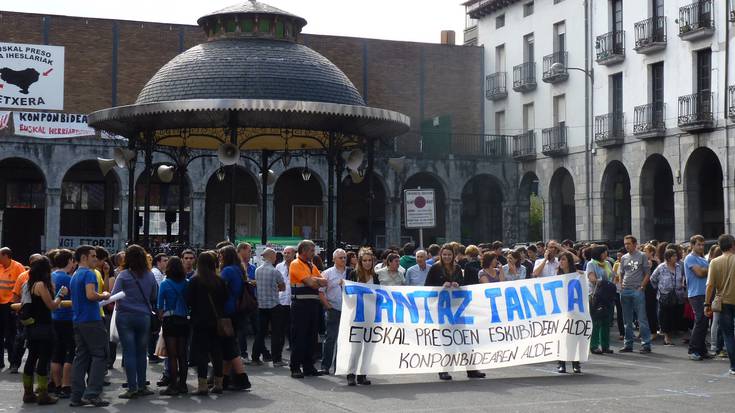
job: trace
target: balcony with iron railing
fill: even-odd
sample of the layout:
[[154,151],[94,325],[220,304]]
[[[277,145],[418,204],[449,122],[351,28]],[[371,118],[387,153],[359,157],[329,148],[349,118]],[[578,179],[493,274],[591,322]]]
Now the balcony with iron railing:
[[[568,60],[568,52],[564,51],[558,51],[543,57],[543,71],[542,80],[547,83],[555,83],[567,80],[569,75],[567,70]],[[554,66],[557,62],[559,65]]]
[[635,45],[634,50],[641,54],[651,54],[666,48],[667,40],[667,25],[665,16],[654,17],[635,23],[634,29],[635,33]]
[[707,130],[714,128],[714,104],[713,93],[708,91],[704,91],[690,95],[680,96],[678,100],[678,125],[680,129],[691,132]]
[[559,125],[551,128],[546,128],[542,130],[542,152],[544,155],[552,157],[565,155],[567,152],[567,127],[563,125]]
[[735,0],[728,0],[729,2],[729,21],[731,22],[735,22]]
[[728,87],[728,115],[730,118],[735,120],[735,85],[732,85]]
[[633,134],[640,139],[657,138],[665,135],[666,131],[665,117],[666,105],[664,102],[652,102],[647,104],[634,107],[634,115]]
[[468,27],[464,29],[464,35],[463,44],[466,46],[476,46],[477,44],[479,31],[477,25],[473,25],[475,26]]
[[523,133],[513,136],[512,156],[515,160],[520,161],[531,160],[536,158],[536,136],[534,130],[530,130]]
[[624,113],[620,112],[614,112],[594,117],[595,128],[594,139],[597,145],[601,147],[608,147],[620,145],[624,143],[625,130],[624,125]]
[[595,47],[596,47],[596,61],[600,64],[609,66],[624,61],[625,57],[625,31],[613,31],[597,36]]
[[686,6],[680,7],[679,12],[679,35],[681,39],[690,41],[712,36],[715,30],[715,24],[713,16],[713,5],[712,0],[700,0]]
[[390,156],[409,156],[418,158],[437,159],[443,159],[452,156],[462,158],[506,160],[511,159],[512,136],[508,135],[477,134],[461,133],[425,133],[421,134],[417,131],[413,131],[396,138]]
[[486,99],[493,101],[500,100],[506,98],[508,94],[507,89],[507,76],[506,72],[497,72],[492,74],[491,74],[486,77]]
[[519,92],[528,92],[536,89],[537,85],[535,68],[536,70],[535,62],[526,62],[513,67],[513,90]]

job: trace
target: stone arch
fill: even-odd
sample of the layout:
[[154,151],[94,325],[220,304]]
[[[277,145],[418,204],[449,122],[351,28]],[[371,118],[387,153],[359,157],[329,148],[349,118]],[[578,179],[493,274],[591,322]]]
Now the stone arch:
[[[233,178],[230,168],[224,168],[224,175],[220,175],[218,170],[211,174],[207,181],[205,191],[205,245],[212,246],[228,237],[231,184]],[[236,207],[235,214],[235,237],[260,237],[261,229],[260,212],[262,203],[256,178],[250,171],[239,165],[235,168],[235,202]]]
[[[151,248],[163,242],[176,242],[189,243],[191,200],[191,193],[192,183],[187,172],[183,175],[176,171],[171,182],[167,183],[161,181],[156,172],[158,167],[168,163],[153,163],[150,187],[150,199],[151,211],[150,226]],[[135,191],[135,207],[136,213],[135,234],[143,234],[143,227],[145,200],[147,189],[146,175],[142,174],[137,177]],[[179,211],[181,202],[184,211]]]
[[26,158],[18,157],[8,157],[0,161],[0,207],[3,212],[0,245],[10,247],[16,260],[26,263],[29,255],[43,250],[41,241],[45,234],[45,222],[46,190],[47,180],[41,167],[36,163]]
[[684,192],[686,199],[687,216],[685,229],[687,237],[696,234],[701,234],[707,239],[713,239],[725,232],[724,217],[723,172],[718,156],[710,149],[702,146],[693,151],[686,163],[684,174]]
[[504,193],[501,181],[495,176],[488,174],[480,174],[469,179],[462,189],[461,231],[461,240],[466,246],[472,243],[491,242],[504,239],[503,226],[503,209]]
[[97,160],[83,160],[69,167],[63,175],[61,188],[60,207],[60,236],[113,237],[115,225],[119,225],[121,213],[120,192],[120,182],[117,174],[111,170],[103,174]]
[[326,239],[326,224],[323,186],[314,170],[310,169],[311,175],[308,181],[304,181],[302,177],[303,167],[288,169],[279,175],[273,189],[274,198],[274,236],[290,236],[321,240]]
[[615,160],[608,163],[603,174],[601,187],[602,231],[602,239],[609,241],[616,241],[621,240],[627,235],[631,233],[631,185],[628,173],[624,165],[619,161]]
[[[403,189],[415,189],[419,187],[423,189],[434,189],[435,195],[435,217],[436,226],[433,228],[427,228],[423,230],[424,247],[432,243],[442,243],[446,241],[447,205],[446,186],[442,180],[436,175],[430,172],[418,172],[407,178],[403,185]],[[419,229],[410,229],[405,227],[405,197],[401,193],[402,234],[406,237],[410,238],[418,244],[419,238]],[[406,240],[402,238],[401,245]]]
[[647,158],[642,167],[640,177],[639,192],[641,207],[641,232],[640,236],[641,240],[649,240],[653,239],[670,242],[675,241],[675,227],[673,177],[671,168],[667,160],[660,154],[652,154]]
[[569,171],[565,167],[560,167],[554,173],[551,179],[549,187],[550,216],[551,220],[550,237],[559,240],[567,239],[576,240],[576,229],[575,188],[573,178]]
[[[360,183],[354,183],[349,175],[343,179],[341,189],[342,205],[341,237],[339,241],[355,245],[376,245],[376,239],[368,240],[368,182],[366,176]],[[383,179],[377,173],[373,172],[373,198],[372,202],[373,218],[373,237],[386,236],[386,206],[388,195]]]
[[520,241],[525,241],[529,242],[543,240],[543,203],[541,207],[542,214],[540,223],[531,222],[531,213],[532,203],[531,201],[532,195],[539,196],[539,179],[535,172],[529,171],[524,174],[520,182],[518,194],[518,212],[519,232]]

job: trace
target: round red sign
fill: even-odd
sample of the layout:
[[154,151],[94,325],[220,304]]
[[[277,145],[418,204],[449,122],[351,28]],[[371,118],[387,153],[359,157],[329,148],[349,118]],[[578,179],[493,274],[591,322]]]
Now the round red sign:
[[427,203],[425,198],[421,196],[417,196],[414,200],[414,205],[418,208],[420,209],[425,207]]

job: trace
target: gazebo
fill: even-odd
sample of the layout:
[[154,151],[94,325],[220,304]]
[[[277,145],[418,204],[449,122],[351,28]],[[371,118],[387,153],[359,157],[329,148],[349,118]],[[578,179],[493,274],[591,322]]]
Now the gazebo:
[[[138,150],[144,151],[146,172],[152,169],[152,152],[157,148],[168,147],[178,153],[175,169],[182,173],[192,153],[212,155],[217,151],[220,161],[233,169],[247,151],[259,151],[262,186],[262,243],[266,242],[266,196],[272,155],[281,151],[284,163],[294,154],[312,151],[326,154],[328,163],[327,251],[335,248],[334,213],[334,189],[335,165],[345,150],[367,147],[368,169],[372,169],[372,144],[375,140],[399,136],[410,129],[410,118],[401,113],[367,106],[360,94],[344,73],[326,58],[298,41],[305,19],[260,2],[252,0],[202,16],[197,22],[205,32],[208,40],[176,56],[158,71],[143,88],[134,104],[100,110],[89,115],[89,124],[96,129],[128,138],[128,155],[130,190],[135,188],[132,157]],[[146,193],[143,236],[148,237],[149,201]],[[234,208],[230,208],[229,237],[234,240]],[[133,225],[129,224],[128,239],[133,240]],[[129,202],[129,216],[134,216],[133,202]]]

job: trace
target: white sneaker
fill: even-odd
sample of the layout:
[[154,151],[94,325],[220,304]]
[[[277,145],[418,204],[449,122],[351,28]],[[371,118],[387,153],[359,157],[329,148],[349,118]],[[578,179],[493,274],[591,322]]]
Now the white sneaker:
[[735,376],[735,369],[729,369],[729,375],[734,376]]

